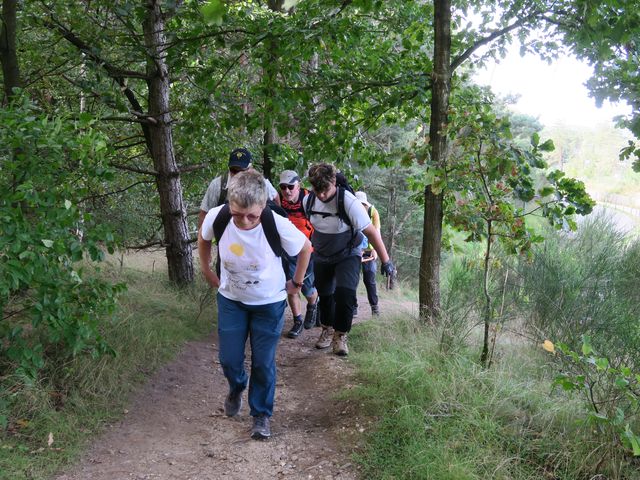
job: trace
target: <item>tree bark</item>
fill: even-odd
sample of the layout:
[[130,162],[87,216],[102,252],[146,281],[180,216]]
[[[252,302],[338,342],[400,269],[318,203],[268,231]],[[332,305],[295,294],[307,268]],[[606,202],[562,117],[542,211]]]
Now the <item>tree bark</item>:
[[187,223],[186,209],[184,204],[179,169],[175,158],[172,134],[172,121],[170,113],[170,86],[166,55],[166,43],[164,18],[158,0],[146,0],[147,15],[143,25],[145,45],[150,58],[147,63],[148,83],[148,108],[151,121],[149,125],[149,150],[155,166],[157,188],[159,193],[161,213],[168,265],[169,279],[179,285],[191,284],[194,278],[193,259]]
[[[262,168],[264,177],[272,181],[273,160],[272,155],[276,142],[276,136],[273,118],[273,110],[270,105],[275,99],[273,84],[276,80],[276,74],[275,70],[278,60],[276,52],[277,50],[277,40],[273,37],[269,37],[265,43],[267,54],[263,66],[263,81],[266,87],[266,105],[263,114],[263,127],[264,131],[263,140],[263,163]],[[268,0],[269,9],[275,12],[280,12],[284,4],[284,0]]]
[[[434,0],[434,70],[432,76],[432,91],[429,146],[431,154],[431,167],[442,171],[441,176],[447,164],[448,154],[448,141],[447,136],[449,100],[451,81],[451,67],[450,63],[451,47],[451,0]],[[440,316],[440,264],[443,211],[443,192],[433,192],[431,186],[426,186],[424,194],[425,202],[423,240],[420,263],[419,308],[420,318],[429,323],[437,323]]]
[[16,48],[17,12],[17,0],[3,0],[2,4],[0,36],[0,61],[2,68],[4,87],[4,99],[3,103],[6,104],[12,96],[14,88],[21,86],[18,58]]

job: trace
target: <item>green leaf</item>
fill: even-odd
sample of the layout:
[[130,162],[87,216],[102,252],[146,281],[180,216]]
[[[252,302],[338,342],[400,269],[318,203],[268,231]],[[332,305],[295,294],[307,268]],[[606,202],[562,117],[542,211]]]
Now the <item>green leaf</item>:
[[67,211],[70,207],[71,209],[72,203],[72,202],[68,200],[65,200],[64,203],[65,209],[67,209]]
[[537,133],[533,133],[531,139],[531,144],[533,147],[537,147],[539,143],[540,139],[540,137],[538,133],[536,132]]
[[555,191],[555,189],[553,187],[549,186],[545,186],[539,190],[539,194],[541,197],[545,197],[550,195],[554,193]]
[[628,387],[630,383],[627,379],[621,377],[617,377],[615,380],[615,386],[622,389]]
[[542,144],[538,146],[538,150],[545,152],[551,152],[555,150],[555,147],[552,139],[548,139]]
[[53,246],[54,242],[51,240],[47,239],[43,239],[42,242],[45,246],[45,247],[50,248]]
[[633,456],[640,456],[640,438],[636,435],[634,433],[631,429],[629,425],[627,425],[624,432],[624,437],[628,442],[633,452]]
[[201,6],[201,12],[206,22],[211,25],[211,24],[220,25],[222,24],[223,17],[226,12],[226,7],[222,0],[209,0],[205,5]]
[[598,358],[596,359],[595,360],[595,364],[598,370],[603,371],[607,369],[609,365],[609,362],[607,358]]

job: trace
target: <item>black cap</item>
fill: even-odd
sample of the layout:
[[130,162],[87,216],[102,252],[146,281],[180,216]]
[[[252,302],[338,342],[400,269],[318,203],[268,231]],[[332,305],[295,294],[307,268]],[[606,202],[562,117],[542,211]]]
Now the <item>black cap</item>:
[[229,159],[229,168],[234,167],[243,169],[247,169],[252,162],[252,157],[250,153],[247,149],[243,148],[237,148],[231,152]]

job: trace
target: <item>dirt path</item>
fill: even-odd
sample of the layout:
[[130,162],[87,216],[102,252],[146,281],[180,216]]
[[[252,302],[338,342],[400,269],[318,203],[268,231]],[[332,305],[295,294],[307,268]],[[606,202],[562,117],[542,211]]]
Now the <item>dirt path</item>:
[[[335,393],[352,385],[352,376],[349,361],[313,347],[320,330],[315,328],[304,332],[297,340],[282,337],[278,351],[278,379],[274,414],[272,424],[273,438],[264,442],[251,440],[249,436],[250,420],[246,398],[239,417],[229,418],[224,415],[222,406],[228,387],[217,361],[217,338],[187,344],[178,357],[155,374],[132,402],[124,418],[110,427],[92,446],[78,465],[67,473],[57,476],[58,480],[174,479],[178,480],[231,479],[357,479],[357,470],[350,457],[366,426],[358,416],[358,406],[335,398]],[[366,297],[359,297],[362,312],[357,321],[367,320],[369,316]],[[291,326],[289,309],[284,332]]]

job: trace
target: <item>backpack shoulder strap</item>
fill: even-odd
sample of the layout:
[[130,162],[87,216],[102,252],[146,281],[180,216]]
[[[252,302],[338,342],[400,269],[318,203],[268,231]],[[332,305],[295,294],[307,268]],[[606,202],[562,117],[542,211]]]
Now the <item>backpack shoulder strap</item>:
[[228,182],[229,176],[228,170],[226,170],[220,177],[220,190],[217,207],[218,206],[224,204],[226,200],[227,192],[226,188],[224,187],[226,186]]
[[344,207],[345,188],[341,186],[338,186],[337,201],[337,214],[347,225],[352,226],[351,220],[350,219],[346,212],[345,205]]
[[272,250],[277,257],[281,257],[283,253],[283,248],[282,248],[280,235],[277,229],[274,217],[275,214],[270,207],[266,207],[262,210],[261,217],[261,222],[265,236]]
[[305,216],[309,219],[310,219],[313,209],[314,203],[315,205],[316,196],[314,191],[308,191],[307,195],[308,199],[306,203],[306,209],[304,199],[302,199],[302,205]]
[[216,261],[216,272],[219,278],[220,276],[220,264],[219,243],[222,236],[231,219],[231,215],[230,208],[227,202],[218,213],[213,223],[213,230],[216,246],[218,250]]
[[369,216],[369,218],[373,218],[372,217],[373,206],[370,205],[367,210],[367,212]]

